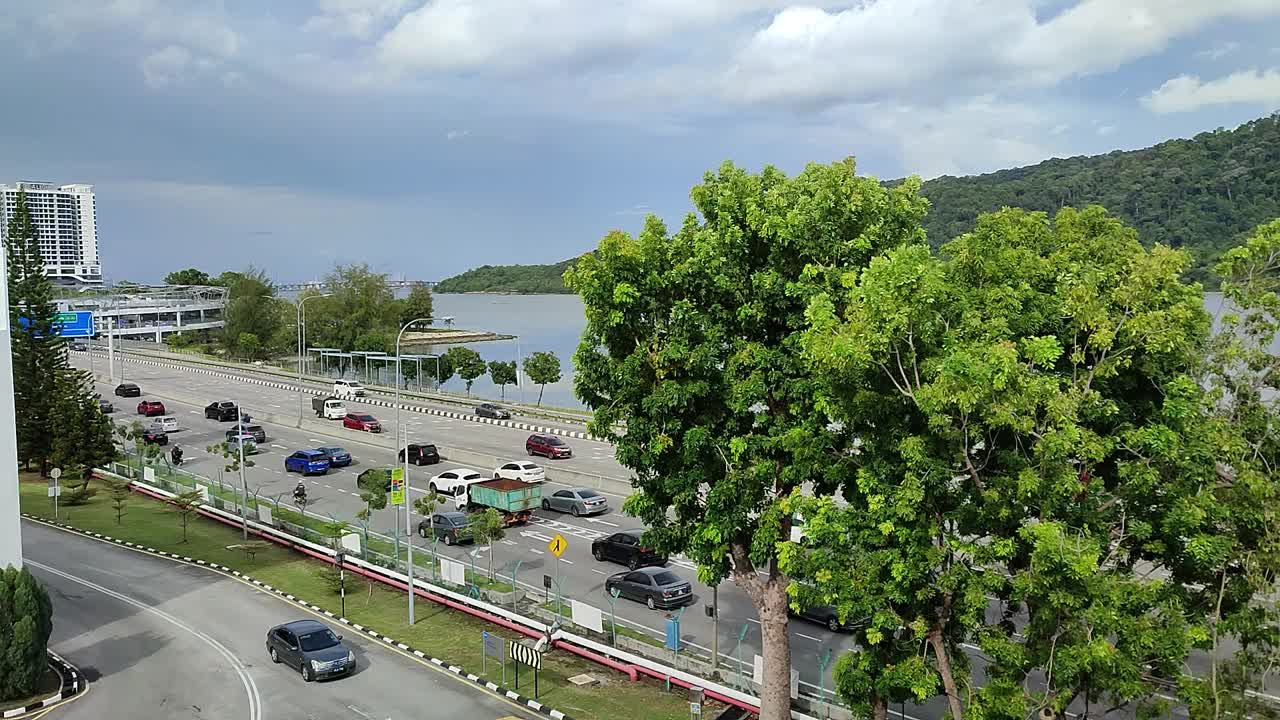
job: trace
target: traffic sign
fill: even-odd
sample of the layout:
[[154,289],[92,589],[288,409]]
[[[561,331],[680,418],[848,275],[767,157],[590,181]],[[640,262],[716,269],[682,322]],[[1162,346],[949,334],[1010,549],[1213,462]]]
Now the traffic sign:
[[548,544],[548,548],[552,554],[559,558],[567,547],[567,541],[561,534],[557,533]]
[[61,477],[62,473],[61,468],[55,467],[50,470],[49,474],[52,479],[56,481]]
[[405,477],[403,468],[397,467],[391,471],[391,503],[396,506],[401,506],[405,504]]
[[512,659],[535,669],[540,669],[542,653],[534,648],[524,644],[513,641],[509,643],[509,654]]
[[[93,313],[89,311],[61,312],[55,315],[54,324],[58,335],[65,338],[89,338],[94,336],[94,324]],[[19,317],[19,326],[24,328],[30,326],[30,320],[25,317]]]

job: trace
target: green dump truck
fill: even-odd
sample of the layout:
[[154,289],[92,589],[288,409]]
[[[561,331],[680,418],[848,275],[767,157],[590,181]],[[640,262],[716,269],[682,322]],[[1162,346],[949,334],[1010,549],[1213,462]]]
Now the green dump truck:
[[507,479],[495,479],[473,483],[467,486],[466,494],[452,498],[454,504],[459,510],[476,511],[493,508],[502,513],[507,527],[527,522],[533,510],[541,505],[541,482],[529,483]]

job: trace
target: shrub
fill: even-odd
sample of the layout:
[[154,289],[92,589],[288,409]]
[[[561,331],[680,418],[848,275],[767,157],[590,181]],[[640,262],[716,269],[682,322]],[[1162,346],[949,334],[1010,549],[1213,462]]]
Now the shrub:
[[0,576],[0,702],[27,697],[36,692],[41,678],[48,665],[47,646],[52,627],[52,604],[46,591],[28,570],[9,567]]

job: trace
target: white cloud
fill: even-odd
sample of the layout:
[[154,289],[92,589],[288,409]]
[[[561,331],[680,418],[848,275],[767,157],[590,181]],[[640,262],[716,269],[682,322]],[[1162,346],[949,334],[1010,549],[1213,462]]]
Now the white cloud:
[[180,46],[170,45],[163,49],[150,54],[142,61],[141,66],[145,82],[150,88],[162,88],[181,81],[185,76],[188,68],[192,61],[191,53],[185,48]]
[[1111,125],[1102,125],[1097,128],[1096,132],[1100,136],[1108,136],[1114,133],[1115,127]]
[[104,2],[84,3],[77,0],[48,0],[38,5],[37,25],[52,34],[53,41],[65,44],[73,43],[80,35],[105,30],[121,30],[140,34],[146,41],[164,46],[181,45],[209,55],[225,58],[235,56],[240,49],[241,39],[215,2],[184,7],[179,4],[157,0],[108,0]]
[[446,140],[451,141],[467,137],[471,134],[471,130],[451,130],[446,133]]
[[1240,46],[1239,42],[1230,41],[1217,46],[1196,52],[1195,57],[1211,61],[1215,61],[1235,52]]
[[1263,71],[1257,69],[1238,72],[1204,83],[1199,76],[1183,75],[1170,79],[1142,99],[1142,104],[1150,110],[1157,113],[1186,112],[1209,106],[1229,104],[1247,104],[1270,105],[1280,104],[1280,68]]
[[308,18],[303,27],[304,31],[324,33],[341,37],[345,36],[363,40],[370,38],[393,20],[399,18],[410,3],[410,0],[319,0],[320,14]]

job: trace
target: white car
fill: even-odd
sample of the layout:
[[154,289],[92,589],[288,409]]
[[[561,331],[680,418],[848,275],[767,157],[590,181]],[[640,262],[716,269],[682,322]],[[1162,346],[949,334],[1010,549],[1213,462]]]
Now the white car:
[[510,479],[530,483],[545,481],[545,472],[543,468],[533,463],[525,461],[510,461],[493,470],[493,479]]
[[156,428],[162,430],[167,433],[171,433],[181,430],[180,424],[175,416],[163,416],[152,419],[151,428]]
[[432,478],[428,485],[431,492],[438,495],[457,496],[465,497],[467,487],[472,484],[483,481],[487,479],[480,472],[467,468],[455,468],[441,473]]
[[366,393],[364,387],[360,382],[352,380],[339,379],[334,381],[333,390],[333,394],[339,397],[363,397]]

